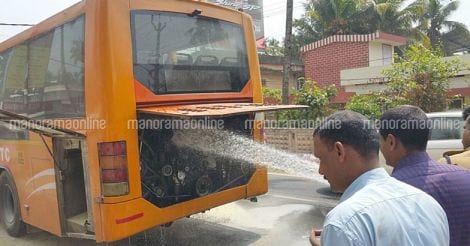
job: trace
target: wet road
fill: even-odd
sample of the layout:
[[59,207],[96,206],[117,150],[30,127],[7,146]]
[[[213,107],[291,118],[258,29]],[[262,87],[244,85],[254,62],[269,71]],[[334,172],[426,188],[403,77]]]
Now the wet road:
[[[177,221],[169,228],[156,228],[124,240],[108,244],[113,246],[130,245],[205,245],[241,246],[246,245],[308,245],[308,233],[312,227],[320,228],[327,212],[336,204],[339,197],[329,192],[328,185],[323,181],[276,174],[269,174],[269,193],[258,198],[257,204],[246,200],[236,202],[213,209],[203,214],[194,215],[189,219],[184,219]],[[4,230],[0,230],[1,245],[42,245],[46,246],[53,245],[97,245],[91,241],[74,239],[58,238],[42,231],[34,230],[25,237],[18,239],[9,237]]]

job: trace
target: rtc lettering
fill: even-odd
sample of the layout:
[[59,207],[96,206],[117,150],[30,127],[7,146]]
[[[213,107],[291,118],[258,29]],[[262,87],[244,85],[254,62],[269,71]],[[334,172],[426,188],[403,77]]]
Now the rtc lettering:
[[10,162],[10,150],[8,148],[4,147],[0,147],[0,161],[5,162]]

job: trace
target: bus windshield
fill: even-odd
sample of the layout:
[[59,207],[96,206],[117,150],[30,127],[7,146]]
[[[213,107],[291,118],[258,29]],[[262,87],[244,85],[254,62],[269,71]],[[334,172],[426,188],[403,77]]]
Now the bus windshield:
[[249,80],[249,71],[247,54],[242,26],[228,22],[201,16],[191,16],[186,14],[151,11],[133,11],[132,21],[134,76],[141,83],[155,94],[171,94],[217,92],[240,92]]

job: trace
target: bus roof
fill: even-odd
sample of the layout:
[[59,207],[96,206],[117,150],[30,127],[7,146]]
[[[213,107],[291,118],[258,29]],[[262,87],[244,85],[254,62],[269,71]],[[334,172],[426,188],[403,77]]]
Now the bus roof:
[[[85,9],[86,3],[90,1],[97,1],[95,0],[83,0],[43,20],[31,27],[23,31],[0,43],[0,52],[10,48],[20,43],[24,42],[50,30],[67,22],[71,20],[81,14],[84,13]],[[191,2],[196,2],[202,5],[209,5],[214,8],[217,8],[234,12],[238,12],[243,15],[251,19],[251,16],[243,12],[238,10],[220,5],[214,3],[194,0],[176,0],[174,1]]]

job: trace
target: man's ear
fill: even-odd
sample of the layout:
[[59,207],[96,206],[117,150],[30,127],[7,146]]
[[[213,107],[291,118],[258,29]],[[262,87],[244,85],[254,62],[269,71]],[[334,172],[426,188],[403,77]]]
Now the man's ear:
[[390,149],[391,150],[395,150],[397,148],[398,140],[394,135],[390,134],[388,134],[386,139],[386,143]]
[[335,153],[337,156],[339,161],[343,162],[345,158],[345,150],[344,145],[340,142],[335,142],[334,145],[334,149]]

